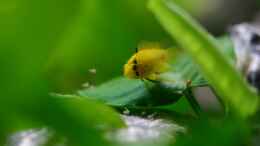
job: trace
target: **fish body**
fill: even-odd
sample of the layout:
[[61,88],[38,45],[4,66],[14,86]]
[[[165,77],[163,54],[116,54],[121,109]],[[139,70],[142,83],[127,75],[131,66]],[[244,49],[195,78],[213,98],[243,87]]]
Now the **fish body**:
[[169,55],[168,50],[157,47],[150,47],[148,48],[138,48],[138,51],[130,57],[130,58],[124,66],[124,75],[129,78],[136,78],[145,79],[156,80],[158,74],[165,72],[169,69],[169,64],[167,63],[169,58],[168,53]]

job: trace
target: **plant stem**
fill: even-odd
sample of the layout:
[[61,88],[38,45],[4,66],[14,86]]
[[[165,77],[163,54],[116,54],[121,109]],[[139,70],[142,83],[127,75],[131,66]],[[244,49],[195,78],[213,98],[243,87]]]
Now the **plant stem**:
[[201,108],[199,104],[195,98],[190,87],[186,87],[188,88],[184,91],[184,94],[189,103],[196,114],[198,116],[200,116],[202,112]]

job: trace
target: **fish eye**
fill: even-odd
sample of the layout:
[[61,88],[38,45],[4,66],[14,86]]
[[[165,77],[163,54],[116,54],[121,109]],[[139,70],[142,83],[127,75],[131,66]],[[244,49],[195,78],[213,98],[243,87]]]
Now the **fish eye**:
[[136,76],[139,76],[139,72],[137,70],[137,64],[134,64],[132,70],[133,68],[133,72],[134,71]]
[[133,66],[133,70],[136,71],[137,71],[137,65],[135,63]]
[[136,66],[138,64],[136,59],[135,58],[133,62]]
[[133,68],[132,68],[134,71],[136,76],[139,76],[139,72],[137,70],[137,66],[138,64],[136,59],[135,58],[133,62],[134,62]]

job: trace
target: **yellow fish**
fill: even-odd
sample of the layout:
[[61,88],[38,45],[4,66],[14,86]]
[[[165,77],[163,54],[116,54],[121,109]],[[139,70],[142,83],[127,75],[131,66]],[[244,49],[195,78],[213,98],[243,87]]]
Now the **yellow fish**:
[[135,78],[152,80],[156,80],[158,75],[169,70],[170,67],[168,63],[169,55],[169,54],[168,50],[161,48],[160,45],[156,44],[148,44],[150,45],[145,44],[147,45],[142,45],[138,46],[136,53],[131,56],[131,57],[124,66],[124,76],[128,77],[129,78]]

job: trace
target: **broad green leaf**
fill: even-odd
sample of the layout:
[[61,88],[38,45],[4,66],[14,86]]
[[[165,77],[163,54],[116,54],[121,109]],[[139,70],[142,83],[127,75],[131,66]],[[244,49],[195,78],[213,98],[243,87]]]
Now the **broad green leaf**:
[[50,112],[46,115],[41,115],[39,120],[44,122],[48,125],[55,129],[59,133],[68,137],[68,141],[74,145],[80,146],[87,145],[110,145],[104,138],[107,130],[113,130],[124,127],[124,123],[119,115],[113,110],[109,107],[99,103],[89,100],[80,98],[76,96],[53,95],[54,99],[50,101],[46,108]]
[[110,129],[121,128],[125,126],[118,113],[116,112],[111,108],[110,107],[92,100],[84,99],[78,96],[71,95],[67,95],[53,94],[54,100],[57,104],[60,104],[66,108],[63,109],[68,110],[68,112],[74,113],[75,117],[77,115],[82,118],[83,121],[85,117],[86,119],[87,120],[93,122],[90,124],[95,125],[102,125],[102,127],[106,129]]
[[137,79],[128,79],[123,77],[119,77],[100,85],[96,87],[84,89],[79,91],[78,94],[81,96],[98,100],[100,100],[110,105],[117,106],[147,106],[169,104],[176,102],[179,98],[183,96],[183,92],[185,91],[187,87],[186,85],[188,80],[191,80],[191,87],[204,86],[208,84],[203,78],[197,69],[197,67],[193,64],[191,59],[186,55],[179,55],[173,63],[173,71],[165,73],[160,76],[163,81],[159,83],[153,83],[148,81],[144,81]]
[[221,47],[217,44],[215,39],[209,34],[195,21],[183,10],[177,6],[174,2],[167,0],[150,0],[149,7],[156,17],[161,24],[165,29],[179,45],[187,51],[198,64],[205,75],[217,92],[222,97],[224,101],[230,105],[233,112],[242,117],[247,117],[251,115],[256,111],[258,103],[258,98],[249,88],[247,84],[243,81],[239,75],[233,67],[227,60],[225,56],[220,52]]
[[38,111],[40,110],[35,107],[26,115],[17,115],[17,113],[9,112],[9,116],[2,114],[2,118],[0,121],[3,134],[1,138],[6,138],[0,142],[6,141],[8,136],[24,130],[35,128],[45,127],[46,126],[57,133],[57,136],[65,136],[66,140],[66,143],[70,145],[81,146],[89,144],[97,146],[110,145],[110,143],[105,137],[108,131],[114,130],[125,127],[125,124],[122,119],[120,115],[111,108],[105,105],[96,102],[91,100],[83,99],[77,96],[69,95],[63,95],[53,94],[49,101],[44,106],[45,110]]
[[81,90],[78,92],[80,96],[102,101],[110,105],[117,106],[128,106],[147,105],[145,106],[152,105],[159,105],[164,103],[162,102],[174,102],[179,99],[181,95],[179,93],[175,92],[163,87],[163,86],[152,83],[145,81],[138,80],[128,79],[124,77],[119,77],[100,85],[96,87],[83,90]]

